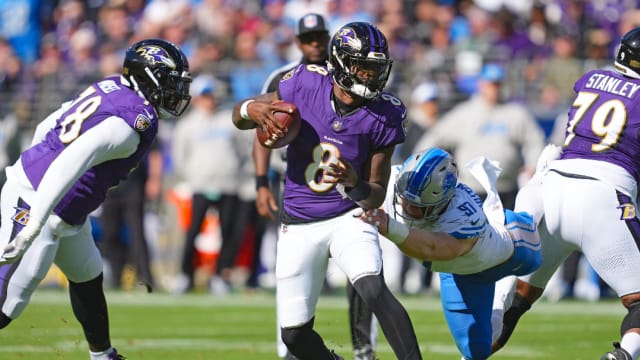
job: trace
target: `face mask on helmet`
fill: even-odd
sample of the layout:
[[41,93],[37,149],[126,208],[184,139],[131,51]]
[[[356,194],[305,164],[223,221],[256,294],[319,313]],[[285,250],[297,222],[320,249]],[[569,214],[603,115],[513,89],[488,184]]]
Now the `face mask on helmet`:
[[389,56],[387,41],[383,34],[375,27],[365,22],[355,22],[343,26],[333,37],[331,42],[329,67],[337,84],[345,90],[357,96],[367,99],[372,99],[378,96],[385,86],[390,74],[392,62]]
[[126,52],[123,70],[123,74],[131,82],[134,89],[140,91],[149,102],[155,106],[161,117],[180,116],[186,109],[190,101],[189,88],[191,81],[191,76],[187,59],[180,49],[172,43],[158,39],[149,39],[134,44]]
[[431,223],[437,219],[446,208],[454,194],[457,183],[458,172],[456,163],[451,155],[442,149],[434,148],[414,155],[407,159],[403,165],[397,180],[394,191],[394,213],[412,223],[420,222]]
[[624,35],[620,41],[620,45],[614,64],[615,69],[622,74],[633,78],[640,79],[640,28],[635,28]]
[[191,82],[191,76],[188,72],[180,74],[176,72],[170,72],[167,77],[163,89],[162,102],[159,107],[161,111],[165,111],[174,116],[179,116],[185,111],[189,104],[191,97],[189,94],[189,90]]

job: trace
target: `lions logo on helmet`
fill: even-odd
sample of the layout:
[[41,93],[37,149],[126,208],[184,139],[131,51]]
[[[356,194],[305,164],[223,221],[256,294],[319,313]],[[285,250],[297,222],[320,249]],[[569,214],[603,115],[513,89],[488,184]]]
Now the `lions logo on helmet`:
[[162,63],[173,69],[177,68],[175,63],[168,54],[163,48],[156,46],[148,45],[140,47],[135,51],[147,60],[149,64],[154,65],[158,63]]
[[[397,215],[410,221],[421,220],[428,223],[434,221],[448,205],[455,192],[458,173],[456,162],[448,152],[438,148],[432,148],[425,151],[415,154],[407,159],[402,166],[395,187],[395,197],[394,210]],[[405,214],[403,203],[423,209],[422,219],[417,219]]]

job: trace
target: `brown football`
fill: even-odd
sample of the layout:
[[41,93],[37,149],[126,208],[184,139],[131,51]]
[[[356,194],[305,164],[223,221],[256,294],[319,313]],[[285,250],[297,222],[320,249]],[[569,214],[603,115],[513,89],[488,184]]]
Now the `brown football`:
[[261,128],[256,128],[256,131],[259,142],[264,146],[272,149],[284,147],[294,140],[294,139],[299,133],[301,125],[301,120],[299,112],[296,106],[289,103],[284,103],[291,106],[295,110],[291,113],[285,112],[274,112],[274,117],[279,124],[283,125],[283,129],[286,129],[286,133],[282,138],[275,140],[271,139],[268,133],[264,132]]

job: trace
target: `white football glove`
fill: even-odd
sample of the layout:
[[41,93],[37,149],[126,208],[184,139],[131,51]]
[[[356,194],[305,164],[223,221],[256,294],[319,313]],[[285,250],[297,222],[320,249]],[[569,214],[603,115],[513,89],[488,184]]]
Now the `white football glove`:
[[536,172],[540,173],[544,172],[552,161],[559,159],[562,154],[562,147],[554,144],[549,144],[544,147],[539,156],[537,161],[536,168]]
[[2,255],[0,257],[0,265],[10,264],[15,262],[19,260],[24,254],[30,246],[39,233],[39,231],[35,231],[27,226],[8,244],[4,247]]

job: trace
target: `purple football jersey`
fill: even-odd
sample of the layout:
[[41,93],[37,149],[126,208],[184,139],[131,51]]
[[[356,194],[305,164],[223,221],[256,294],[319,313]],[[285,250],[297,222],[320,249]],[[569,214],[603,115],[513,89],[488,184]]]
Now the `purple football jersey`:
[[158,128],[158,119],[154,108],[135,92],[121,83],[119,77],[110,77],[93,84],[73,100],[72,105],[56,120],[56,126],[47,133],[44,140],[23,152],[21,156],[22,167],[34,188],[38,189],[41,181],[50,164],[65,150],[66,146],[108,117],[117,116],[121,118],[140,134],[140,143],[136,152],[127,158],[111,160],[100,164],[90,169],[78,179],[55,207],[54,212],[67,223],[75,225],[83,223],[88,215],[104,201],[107,191],[127,177],[130,171],[136,167],[153,142]]
[[603,161],[619,165],[627,171],[637,180],[640,175],[640,143],[639,139],[640,123],[640,81],[626,77],[614,71],[604,70],[594,70],[585,74],[575,83],[574,88],[577,95],[569,112],[569,121],[567,127],[562,159],[583,158]]
[[320,166],[325,164],[332,158],[342,157],[351,163],[360,178],[364,178],[364,166],[372,152],[404,141],[405,137],[403,126],[406,116],[406,108],[398,98],[385,92],[377,99],[370,101],[353,113],[341,117],[334,111],[332,103],[333,80],[325,68],[314,65],[300,65],[283,76],[279,86],[280,99],[294,104],[298,107],[302,120],[300,134],[287,146],[287,165],[283,203],[287,215],[304,220],[316,220],[334,217],[356,207],[355,201],[342,196],[333,184],[320,182],[323,172]]

